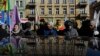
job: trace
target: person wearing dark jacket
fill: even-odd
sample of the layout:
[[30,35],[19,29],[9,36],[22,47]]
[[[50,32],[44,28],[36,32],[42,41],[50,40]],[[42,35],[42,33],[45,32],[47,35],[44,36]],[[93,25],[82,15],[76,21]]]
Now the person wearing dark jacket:
[[23,32],[19,26],[18,24],[15,24],[14,28],[12,32],[12,35],[15,36],[23,36]]
[[41,18],[39,28],[37,31],[37,33],[39,36],[43,36],[45,34],[43,32],[46,26],[46,22],[43,18],[42,20]]
[[50,36],[55,36],[56,38],[57,34],[57,31],[53,28],[51,23],[47,23],[45,28],[44,31],[44,35],[46,38]]
[[73,26],[72,22],[70,21],[66,21],[65,24],[65,39],[73,38],[74,37],[78,37],[78,32],[77,31]]
[[25,28],[27,28],[23,30],[24,34],[24,36],[31,36],[32,35],[31,32],[31,23],[27,22],[25,25]]
[[2,40],[2,39],[7,37],[11,35],[9,34],[8,34],[6,30],[2,28],[2,25],[0,25],[0,40]]
[[91,25],[91,20],[87,20],[82,22],[82,26],[79,30],[79,34],[80,36],[84,36],[93,37],[94,27],[92,23]]

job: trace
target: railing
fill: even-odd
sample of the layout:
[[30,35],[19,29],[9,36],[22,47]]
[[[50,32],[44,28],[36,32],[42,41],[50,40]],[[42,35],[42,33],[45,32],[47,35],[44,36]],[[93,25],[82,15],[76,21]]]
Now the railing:
[[20,55],[19,56],[21,55],[24,56],[22,55],[27,56],[86,56],[86,52],[88,47],[88,41],[82,40],[84,39],[74,38],[65,40],[64,37],[64,36],[53,37],[51,36],[47,38],[42,37],[38,36],[33,37],[35,36],[26,36],[28,37],[25,36],[21,38],[20,39],[20,40],[18,44],[19,47],[16,48],[16,52],[15,50],[10,50],[15,52],[9,54],[7,55],[12,55],[12,54],[16,56],[16,55]]

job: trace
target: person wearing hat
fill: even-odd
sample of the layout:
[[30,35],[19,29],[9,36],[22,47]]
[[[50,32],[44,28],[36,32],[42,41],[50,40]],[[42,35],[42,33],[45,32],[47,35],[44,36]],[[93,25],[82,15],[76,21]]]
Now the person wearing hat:
[[73,23],[71,21],[67,21],[64,23],[65,27],[65,31],[64,29],[65,33],[64,31],[65,37],[65,39],[76,37],[78,37],[78,33],[76,29],[73,27]]

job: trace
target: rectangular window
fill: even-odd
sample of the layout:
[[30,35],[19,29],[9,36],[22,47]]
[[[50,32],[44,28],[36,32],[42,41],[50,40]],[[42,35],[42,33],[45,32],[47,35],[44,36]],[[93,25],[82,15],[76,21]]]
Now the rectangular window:
[[35,13],[35,9],[31,9],[33,10],[30,10],[30,14],[34,15]]
[[44,0],[41,0],[41,4],[44,4]]
[[72,8],[74,7],[70,8],[70,14],[74,14],[74,8]]
[[59,8],[56,8],[56,14],[59,14]]
[[80,2],[85,2],[85,0],[80,0]]
[[59,4],[59,0],[56,0],[56,4]]
[[66,4],[68,2],[65,0],[63,0],[63,4]]
[[85,7],[84,9],[80,9],[80,13],[85,14]]
[[16,4],[18,8],[19,6],[19,1],[16,1]]
[[67,14],[67,8],[63,8],[63,14]]
[[52,4],[52,0],[48,0],[48,4]]
[[23,1],[20,1],[20,7],[23,7]]
[[43,16],[44,12],[44,8],[41,8],[41,13]]
[[74,0],[69,0],[70,3],[74,3]]
[[48,8],[48,13],[51,14],[52,14],[52,8]]
[[30,0],[31,2],[35,2],[35,0]]
[[23,12],[20,12],[20,18],[23,18]]

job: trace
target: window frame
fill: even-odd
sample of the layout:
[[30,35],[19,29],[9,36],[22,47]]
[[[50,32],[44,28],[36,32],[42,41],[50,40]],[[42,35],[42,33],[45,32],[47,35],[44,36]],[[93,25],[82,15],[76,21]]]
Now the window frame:
[[60,0],[56,0],[56,4],[60,4]]
[[[74,9],[75,11],[74,7],[70,7],[70,14],[74,14]],[[73,9],[73,10],[72,11],[72,9]]]
[[67,0],[63,0],[63,4],[67,4]]
[[46,13],[44,11],[46,10],[43,8],[41,8],[41,14],[44,15]]
[[48,14],[52,15],[52,8],[48,8]]
[[60,12],[58,7],[57,9],[56,7],[56,14],[59,15],[59,11]]
[[75,1],[73,0],[69,0],[70,5],[71,4],[74,4]]
[[63,14],[67,14],[67,8],[63,8]]
[[23,7],[23,1],[20,1],[20,7]]
[[20,18],[23,18],[23,12],[20,12]]
[[44,0],[41,0],[41,4],[44,4]]

